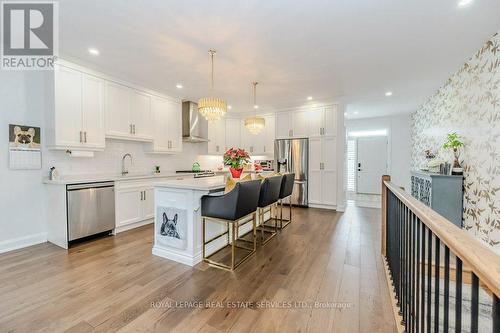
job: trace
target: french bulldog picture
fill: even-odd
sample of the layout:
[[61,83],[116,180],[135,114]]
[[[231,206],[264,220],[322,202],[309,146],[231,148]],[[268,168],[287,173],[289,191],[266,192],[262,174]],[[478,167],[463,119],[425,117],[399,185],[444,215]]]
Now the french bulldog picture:
[[23,126],[17,125],[9,125],[10,146],[14,148],[35,149],[40,149],[40,128],[36,127]]
[[169,219],[166,213],[163,213],[163,221],[161,226],[160,233],[163,236],[173,237],[174,238],[181,239],[181,238],[177,230],[177,226],[178,214],[174,215],[173,219]]

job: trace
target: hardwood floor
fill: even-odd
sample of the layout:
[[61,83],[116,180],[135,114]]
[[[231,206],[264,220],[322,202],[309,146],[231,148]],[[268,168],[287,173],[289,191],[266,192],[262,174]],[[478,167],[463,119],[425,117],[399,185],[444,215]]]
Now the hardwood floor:
[[[193,268],[151,255],[153,226],[147,226],[109,237],[77,245],[68,252],[48,243],[0,255],[0,332],[117,332],[366,332],[396,332],[379,249],[379,209],[349,207],[345,214],[315,209],[294,209],[294,222],[233,273],[220,270],[201,264]],[[311,307],[316,302],[325,307],[333,302],[343,303],[345,307],[341,309]],[[254,302],[252,307],[242,302]]]

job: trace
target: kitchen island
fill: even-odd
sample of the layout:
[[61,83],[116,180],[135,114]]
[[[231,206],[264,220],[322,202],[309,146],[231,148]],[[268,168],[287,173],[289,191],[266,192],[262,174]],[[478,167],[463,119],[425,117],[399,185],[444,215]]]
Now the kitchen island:
[[[201,196],[209,194],[223,194],[226,176],[215,176],[204,178],[197,178],[171,179],[155,183],[154,187],[155,199],[154,244],[152,254],[188,265],[193,266],[202,261],[202,232],[201,209]],[[207,223],[206,232],[207,239],[219,234],[225,230],[225,225],[216,223]],[[227,245],[227,240],[224,236],[207,247],[207,255]],[[241,227],[240,235],[250,230],[251,224]]]

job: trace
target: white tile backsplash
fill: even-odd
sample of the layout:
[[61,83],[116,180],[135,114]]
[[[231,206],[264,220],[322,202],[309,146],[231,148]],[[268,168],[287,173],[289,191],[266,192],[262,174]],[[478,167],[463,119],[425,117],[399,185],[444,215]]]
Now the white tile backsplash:
[[55,166],[61,176],[87,174],[102,174],[121,173],[122,161],[123,154],[130,153],[133,158],[133,165],[127,157],[126,165],[130,173],[142,173],[153,172],[156,165],[160,166],[162,172],[169,172],[182,169],[191,169],[192,164],[198,159],[198,155],[199,145],[192,143],[183,143],[183,152],[171,155],[167,154],[153,154],[147,153],[147,144],[138,142],[114,140],[106,140],[106,147],[104,151],[95,153],[94,157],[90,158],[73,157],[63,151],[53,151],[45,150],[43,158],[45,169],[48,170],[51,166]]

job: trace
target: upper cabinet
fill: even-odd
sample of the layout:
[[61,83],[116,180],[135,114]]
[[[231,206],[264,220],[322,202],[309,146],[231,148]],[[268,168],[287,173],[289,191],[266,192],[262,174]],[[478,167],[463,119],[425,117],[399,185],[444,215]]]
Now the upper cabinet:
[[217,121],[208,121],[208,140],[209,138],[208,147],[208,154],[213,154],[217,155],[225,153],[226,141],[226,119],[221,119]]
[[151,100],[152,120],[153,118],[152,129],[153,137],[152,152],[157,153],[176,153],[182,151],[182,106],[180,102],[175,102],[162,97],[152,96]]
[[292,131],[292,116],[291,112],[282,112],[276,114],[276,128],[275,132],[276,134],[276,138],[279,139],[289,138],[293,136]]
[[[150,152],[173,153],[182,151],[182,116],[181,101],[136,87],[131,84],[121,83],[105,75],[65,61],[60,59],[55,66],[54,75],[54,88],[53,110],[49,107],[45,115],[46,121],[46,136],[49,149],[98,151],[105,149],[105,138],[125,140],[132,140],[152,143]],[[47,105],[51,106],[52,99],[48,99]]]
[[106,137],[139,141],[152,141],[153,138],[151,126],[152,119],[151,104],[151,96],[147,94],[117,83],[108,81],[106,84]]
[[244,118],[241,122],[241,147],[245,149],[250,155],[265,155],[272,156],[274,153],[274,142],[276,134],[275,115],[262,116],[265,120],[265,126],[263,130],[258,134],[251,134],[244,124]]
[[104,134],[104,81],[98,78],[68,67],[56,64],[54,74],[54,113],[47,114],[47,134],[48,146],[53,149],[70,149],[93,150],[103,150],[105,145]]
[[241,133],[241,129],[240,125],[241,121],[240,119],[226,119],[225,122],[226,126],[225,135],[226,136],[225,143],[225,148],[226,150],[230,148],[236,148],[240,147],[241,143],[241,138],[240,140]]
[[276,115],[276,139],[293,138],[315,137],[328,136],[336,136],[337,116],[337,105],[331,105],[329,106],[312,108],[286,112],[281,112]]

